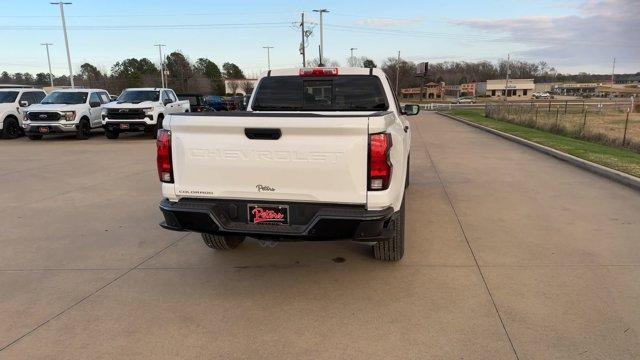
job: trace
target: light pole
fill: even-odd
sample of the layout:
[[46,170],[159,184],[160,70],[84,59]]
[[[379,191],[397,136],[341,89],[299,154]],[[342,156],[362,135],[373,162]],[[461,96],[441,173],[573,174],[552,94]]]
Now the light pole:
[[153,46],[157,46],[159,50],[160,67],[161,83],[161,87],[164,88],[165,88],[164,68],[164,63],[162,53],[162,47],[167,46],[163,44],[156,44]]
[[354,62],[354,53],[353,55],[354,50],[357,50],[357,48],[353,47],[351,48],[350,49],[351,53],[350,60],[351,64],[350,65],[355,67],[356,64]]
[[508,101],[509,87],[510,66],[510,54],[508,54],[508,56],[506,66],[506,73],[505,92],[505,101]]
[[319,60],[320,66],[324,66],[323,59],[323,13],[327,13],[330,11],[326,9],[317,9],[312,11],[319,13],[320,19],[320,52],[319,56],[320,56]]
[[270,63],[270,49],[274,48],[271,46],[264,46],[263,48],[267,50],[268,67],[268,70],[271,70]]
[[49,73],[51,87],[53,88],[54,84],[53,83],[53,77],[52,72],[50,59],[49,46],[54,44],[50,43],[42,43],[40,44],[46,47],[46,49],[47,57]]
[[70,79],[71,88],[74,89],[74,81],[71,60],[69,46],[64,13],[64,5],[71,5],[71,2],[64,2],[61,1],[57,2],[52,2],[49,4],[55,5],[59,5],[62,23],[66,50]]

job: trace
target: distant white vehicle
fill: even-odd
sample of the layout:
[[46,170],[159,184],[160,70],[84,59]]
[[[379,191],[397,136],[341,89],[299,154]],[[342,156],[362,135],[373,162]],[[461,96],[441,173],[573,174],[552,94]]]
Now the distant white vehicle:
[[472,97],[464,96],[466,97],[459,97],[451,101],[451,103],[460,104],[474,104],[476,101],[476,99]]
[[553,96],[546,92],[535,92],[537,93],[533,93],[532,96],[535,99],[552,99],[553,97]]
[[0,136],[5,139],[10,139],[18,137],[23,134],[23,121],[25,114],[25,110],[31,105],[39,103],[46,95],[44,91],[39,89],[23,88],[5,88],[0,90]]
[[89,139],[91,130],[101,127],[101,107],[111,101],[108,92],[102,89],[65,89],[51,92],[38,104],[30,106],[27,110],[23,126],[25,132],[31,140],[41,140],[44,135],[57,134],[66,134],[75,133],[77,139],[82,140]]
[[172,114],[190,112],[190,104],[188,100],[179,100],[174,91],[166,88],[132,88],[124,90],[116,100],[104,107],[102,114],[102,125],[105,130],[106,137],[110,139],[117,139],[120,133],[129,132],[144,131],[150,133],[155,137],[158,129],[162,128],[163,119],[168,115]]

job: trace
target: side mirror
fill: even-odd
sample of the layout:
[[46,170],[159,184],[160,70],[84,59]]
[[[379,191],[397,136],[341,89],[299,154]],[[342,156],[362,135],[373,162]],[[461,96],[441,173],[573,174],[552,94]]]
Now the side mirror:
[[163,105],[165,105],[165,106],[169,104],[170,102],[171,104],[171,100],[169,99],[164,99],[163,101]]
[[29,106],[29,102],[25,100],[21,100],[20,102],[19,100],[19,106],[22,107],[27,107]]
[[101,105],[101,103],[97,101],[93,101],[95,102],[90,102],[90,107],[93,108],[100,107]]
[[410,116],[416,115],[418,114],[420,110],[420,106],[416,104],[405,104],[403,110],[404,114]]

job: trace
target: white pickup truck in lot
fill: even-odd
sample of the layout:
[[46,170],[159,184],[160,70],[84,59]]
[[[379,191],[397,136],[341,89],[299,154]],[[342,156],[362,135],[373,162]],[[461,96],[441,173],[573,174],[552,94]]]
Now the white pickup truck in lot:
[[158,129],[162,127],[163,119],[168,115],[172,114],[189,112],[190,108],[190,104],[188,100],[180,101],[173,90],[164,88],[132,88],[124,90],[119,97],[115,101],[104,107],[102,114],[102,123],[107,138],[112,139],[117,139],[120,133],[142,131],[156,135]]
[[349,239],[373,245],[373,255],[377,260],[400,261],[404,252],[404,196],[409,172],[410,128],[405,116],[418,114],[418,105],[408,105],[402,110],[383,72],[379,69],[357,68],[298,68],[270,71],[262,75],[245,113],[204,113],[168,116],[158,132],[157,162],[163,197],[160,207],[165,219],[160,225],[171,230],[200,232],[207,246],[221,250],[236,248],[246,236],[271,241]]
[[23,134],[23,121],[25,114],[25,110],[31,105],[39,103],[46,95],[44,91],[39,89],[21,88],[5,88],[0,90],[0,137],[7,139],[17,138]]
[[89,138],[91,130],[101,127],[101,107],[111,101],[108,92],[101,89],[67,89],[53,91],[38,104],[30,106],[27,110],[23,125],[26,133],[31,140],[40,140],[44,135],[57,134],[76,134],[77,139],[84,140]]

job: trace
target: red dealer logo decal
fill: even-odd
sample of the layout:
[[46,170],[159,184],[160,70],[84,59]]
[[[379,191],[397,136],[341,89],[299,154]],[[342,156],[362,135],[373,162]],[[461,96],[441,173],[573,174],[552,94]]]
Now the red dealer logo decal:
[[252,211],[254,218],[252,222],[257,223],[269,221],[270,222],[283,222],[285,215],[281,213],[271,210],[266,210],[259,207],[255,207]]

